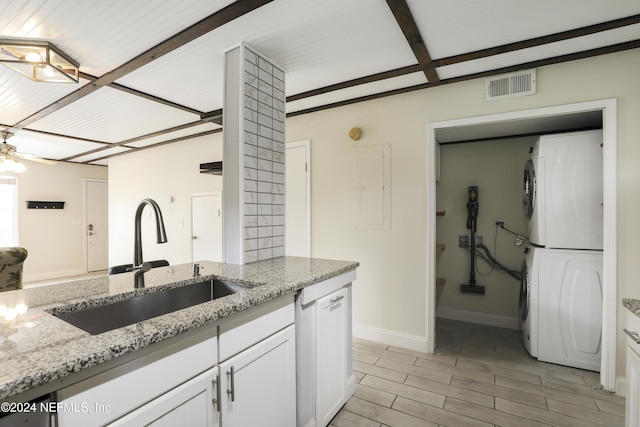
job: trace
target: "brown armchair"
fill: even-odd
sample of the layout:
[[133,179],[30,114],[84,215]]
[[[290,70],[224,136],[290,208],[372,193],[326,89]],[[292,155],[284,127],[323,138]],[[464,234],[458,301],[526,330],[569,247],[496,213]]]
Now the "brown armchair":
[[28,255],[28,251],[26,249],[19,247],[4,247],[0,249],[0,292],[12,290],[22,289],[22,280],[23,264]]

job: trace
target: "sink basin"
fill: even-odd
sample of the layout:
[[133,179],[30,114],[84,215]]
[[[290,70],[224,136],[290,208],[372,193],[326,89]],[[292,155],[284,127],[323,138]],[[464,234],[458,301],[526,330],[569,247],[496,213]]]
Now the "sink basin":
[[57,317],[91,334],[95,335],[152,318],[239,292],[246,291],[248,287],[215,279],[194,284],[143,295],[105,305],[54,315]]

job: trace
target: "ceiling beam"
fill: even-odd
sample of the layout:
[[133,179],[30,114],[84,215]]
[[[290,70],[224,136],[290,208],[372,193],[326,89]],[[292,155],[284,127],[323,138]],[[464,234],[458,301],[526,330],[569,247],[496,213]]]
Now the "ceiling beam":
[[[135,142],[151,138],[160,136],[193,127],[209,123],[212,120],[205,120],[201,119],[196,121],[176,126],[147,134],[121,141],[116,143],[112,143],[107,146],[88,151],[64,158],[63,161],[68,161],[77,158],[92,154],[112,148],[120,146],[124,146],[128,148],[139,149],[139,147],[130,147],[126,145]],[[186,137],[193,138],[200,134],[194,134]]]
[[22,129],[54,112],[59,110],[109,84],[167,54],[208,33],[274,0],[239,0],[180,32],[120,66],[35,113],[12,126],[17,129]]
[[405,0],[386,0],[388,5],[410,46],[417,60],[419,65],[423,67],[425,75],[429,83],[436,83],[440,80],[435,68],[427,66],[432,62],[431,57],[423,40],[414,18]]
[[374,94],[323,105],[293,112],[287,113],[286,117],[291,117],[320,111],[386,97],[435,87],[448,84],[512,72],[525,69],[555,64],[613,53],[640,48],[640,39],[632,41],[618,44],[565,55],[558,56],[516,65],[458,77],[442,80],[434,84],[426,83]]
[[435,60],[430,63],[427,67],[440,67],[501,54],[567,40],[574,38],[591,35],[597,33],[640,23],[640,14],[605,22],[575,29],[556,33],[544,36],[511,43],[449,57]]

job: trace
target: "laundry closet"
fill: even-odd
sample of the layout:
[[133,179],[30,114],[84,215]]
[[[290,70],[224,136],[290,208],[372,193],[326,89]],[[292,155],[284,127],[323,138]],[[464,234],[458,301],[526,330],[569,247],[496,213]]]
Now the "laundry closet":
[[[436,276],[447,280],[437,301],[436,319],[450,319],[522,330],[522,344],[531,356],[544,361],[596,371],[600,370],[602,318],[602,183],[602,124],[595,121],[586,129],[561,128],[506,137],[497,134],[494,138],[467,139],[439,145],[440,171],[436,186],[436,202],[438,211],[443,213],[436,222],[436,241],[443,250],[436,254]],[[471,262],[470,235],[470,189],[477,186],[477,214],[475,263]],[[474,279],[484,292],[469,292],[463,288]],[[470,277],[471,265],[475,270],[475,277]]]

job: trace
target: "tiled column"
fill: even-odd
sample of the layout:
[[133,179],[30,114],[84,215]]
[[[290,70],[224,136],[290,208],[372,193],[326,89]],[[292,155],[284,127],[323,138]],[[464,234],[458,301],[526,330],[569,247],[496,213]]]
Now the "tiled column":
[[284,256],[285,232],[284,222],[285,200],[284,190],[285,152],[285,114],[284,71],[254,50],[243,44],[226,53],[225,80],[225,96],[223,114],[223,178],[224,240],[225,262],[240,264]]

